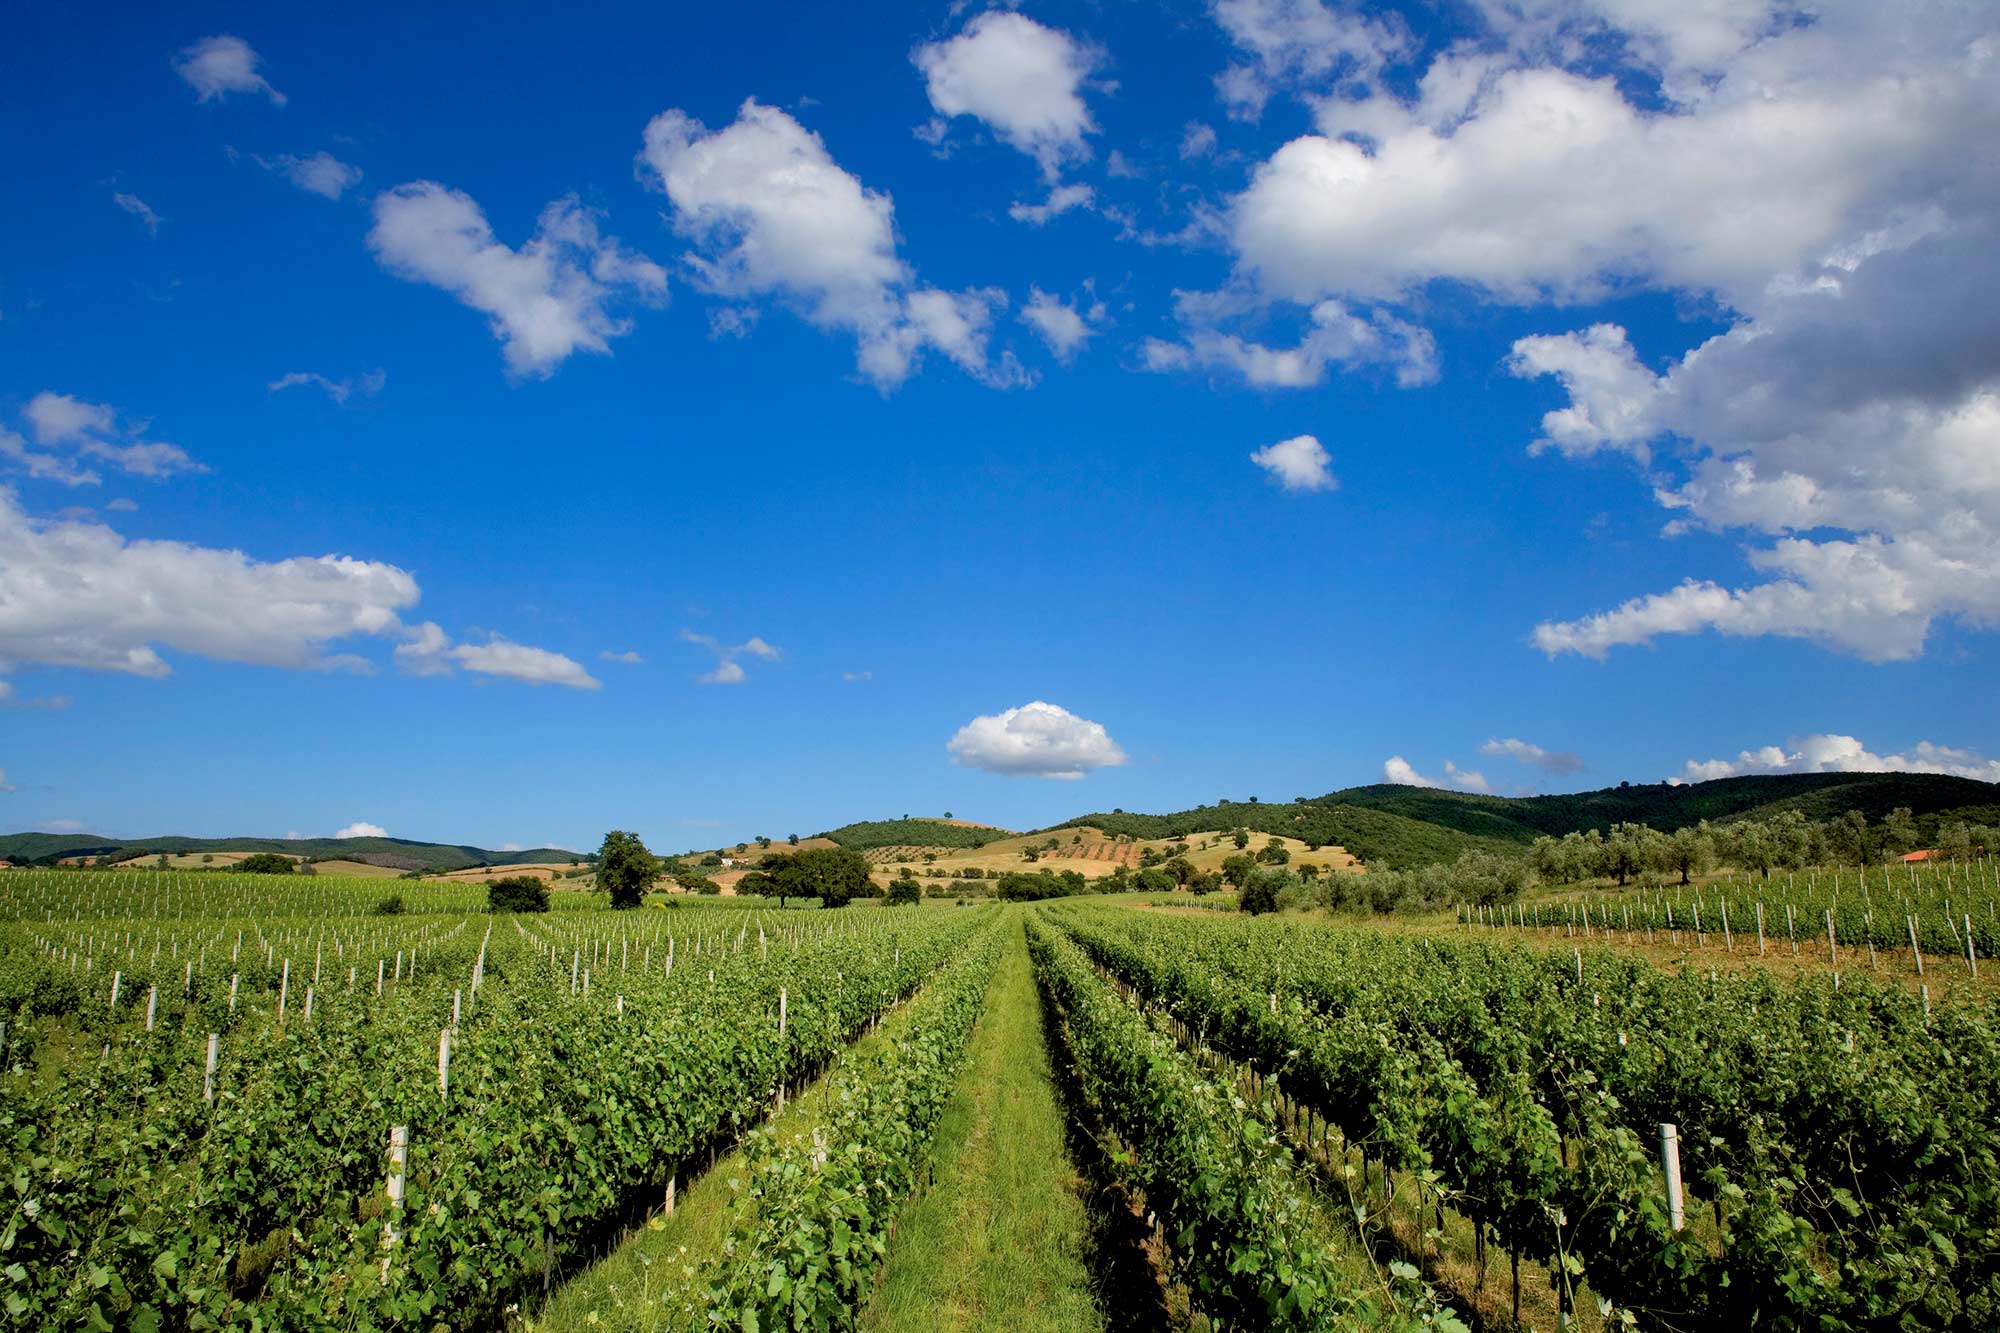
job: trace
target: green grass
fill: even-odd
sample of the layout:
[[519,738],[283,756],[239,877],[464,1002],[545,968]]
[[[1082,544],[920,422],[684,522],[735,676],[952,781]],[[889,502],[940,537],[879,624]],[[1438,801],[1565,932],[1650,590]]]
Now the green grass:
[[1065,1148],[1065,1113],[1054,1081],[1020,915],[1018,911],[972,1044],[970,1063],[940,1124],[933,1147],[934,1185],[899,1218],[877,1295],[863,1314],[862,1327],[872,1333],[941,1330],[1007,1330],[1012,1333],[1104,1329],[1105,1321],[1096,1304],[1088,1255],[1090,1223],[1079,1179]]

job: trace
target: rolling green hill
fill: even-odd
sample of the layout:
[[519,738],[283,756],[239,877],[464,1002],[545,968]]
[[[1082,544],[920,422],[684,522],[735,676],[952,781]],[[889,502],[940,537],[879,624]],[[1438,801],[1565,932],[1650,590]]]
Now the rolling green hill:
[[577,852],[543,847],[524,851],[495,851],[467,845],[436,844],[395,838],[300,839],[163,837],[123,839],[90,834],[19,833],[0,836],[0,859],[46,864],[72,856],[107,856],[118,862],[157,853],[268,851],[317,859],[346,859],[402,870],[450,871],[486,864],[567,863],[578,859]]
[[1946,775],[1894,773],[1829,773],[1746,776],[1692,784],[1638,784],[1563,795],[1508,797],[1388,784],[1347,788],[1322,797],[1279,803],[1224,802],[1164,815],[1095,812],[1053,827],[1093,826],[1143,839],[1238,827],[1342,846],[1368,863],[1400,867],[1450,860],[1471,847],[1520,848],[1541,837],[1635,821],[1666,831],[1700,822],[1765,817],[1791,808],[1822,821],[1854,808],[1876,822],[1897,806],[1912,809],[1926,838],[1942,818],[1961,818],[1973,823],[1999,823],[2000,785]]
[[1018,835],[1009,830],[980,826],[974,827],[932,818],[904,818],[895,820],[856,822],[819,834],[841,846],[859,851],[888,846],[910,846],[974,848]]

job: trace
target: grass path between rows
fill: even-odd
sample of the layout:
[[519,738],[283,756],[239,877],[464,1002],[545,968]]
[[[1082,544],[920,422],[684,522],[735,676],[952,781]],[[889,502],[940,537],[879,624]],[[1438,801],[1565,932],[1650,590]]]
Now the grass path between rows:
[[934,1183],[898,1220],[882,1280],[860,1323],[868,1333],[999,1330],[1015,1333],[1101,1333],[1107,1323],[1094,1295],[1085,1187],[1066,1151],[1066,1113],[1053,1077],[1044,1035],[1042,1003],[1026,948],[1023,918],[1017,910],[970,1049],[970,1062],[939,1125],[933,1147]]
[[[715,1261],[732,1223],[732,1206],[749,1170],[741,1150],[722,1155],[707,1171],[682,1184],[673,1214],[658,1214],[632,1232],[622,1244],[564,1282],[541,1309],[518,1320],[514,1327],[528,1331],[588,1329],[625,1333],[687,1328],[706,1307],[707,1287],[715,1275]],[[772,1121],[780,1146],[804,1137],[828,1123],[823,1093],[836,1070],[832,1069],[792,1099]],[[911,1019],[907,1001],[883,1017],[880,1026],[848,1047],[845,1060],[865,1056],[892,1041]]]

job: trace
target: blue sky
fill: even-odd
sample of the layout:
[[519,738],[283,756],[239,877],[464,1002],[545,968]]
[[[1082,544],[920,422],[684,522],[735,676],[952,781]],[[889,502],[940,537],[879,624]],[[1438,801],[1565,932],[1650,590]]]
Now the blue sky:
[[16,191],[0,233],[0,826],[142,834],[325,833],[352,826],[479,845],[590,845],[616,825],[670,848],[941,810],[1024,828],[1094,808],[1169,809],[1224,796],[1278,799],[1388,778],[1518,793],[1750,771],[1916,766],[2000,779],[1993,630],[2000,603],[2000,275],[1995,272],[2000,25],[1986,7],[1547,0],[1350,9],[1313,0],[1214,0],[1214,4],[636,8],[569,17],[453,6],[314,14],[213,6],[146,14],[32,4],[0,20],[1,121]]

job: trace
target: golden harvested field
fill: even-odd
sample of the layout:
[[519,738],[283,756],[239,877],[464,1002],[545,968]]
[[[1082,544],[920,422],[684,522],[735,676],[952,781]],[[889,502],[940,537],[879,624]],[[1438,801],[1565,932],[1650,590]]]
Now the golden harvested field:
[[[254,853],[237,851],[167,853],[165,868],[174,870],[227,869]],[[120,864],[135,868],[151,868],[160,865],[159,855],[148,855]],[[58,863],[64,865],[76,865],[92,859],[85,857],[66,857]],[[295,863],[303,858],[291,856]]]
[[345,860],[327,860],[314,863],[314,870],[318,875],[363,878],[394,878],[400,876],[402,872],[391,867],[378,866],[362,862]]
[[569,863],[521,863],[475,868],[427,876],[427,880],[435,882],[484,883],[493,879],[524,875],[547,880],[554,880],[562,873],[583,867],[583,862]]

